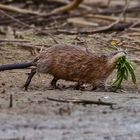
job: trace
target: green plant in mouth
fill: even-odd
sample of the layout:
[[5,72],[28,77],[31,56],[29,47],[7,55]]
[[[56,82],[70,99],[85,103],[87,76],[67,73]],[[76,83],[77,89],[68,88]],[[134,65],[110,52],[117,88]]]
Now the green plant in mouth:
[[121,57],[120,57],[117,62],[117,75],[116,79],[113,83],[112,85],[115,90],[116,90],[120,87],[123,80],[128,80],[129,75],[130,75],[133,83],[135,84],[136,82],[136,77],[134,71],[134,69],[132,65],[125,56]]

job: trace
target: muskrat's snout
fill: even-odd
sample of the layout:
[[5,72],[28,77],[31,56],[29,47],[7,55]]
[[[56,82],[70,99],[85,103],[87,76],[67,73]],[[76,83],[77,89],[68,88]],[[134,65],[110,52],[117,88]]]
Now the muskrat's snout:
[[116,52],[111,54],[111,57],[108,62],[109,66],[115,66],[117,61],[118,61],[119,58],[127,55],[127,53],[126,52],[121,50],[122,51],[118,51]]
[[118,53],[117,51],[115,55],[114,53],[114,56],[111,57],[115,60],[113,61],[116,62],[119,58],[127,55],[125,51],[118,51]]
[[111,54],[111,59],[114,59],[112,60],[117,61],[119,58],[127,55],[127,52],[123,50],[121,50],[116,52],[115,52]]
[[122,51],[118,52],[115,56],[117,57],[115,58],[119,58],[127,55],[126,52]]

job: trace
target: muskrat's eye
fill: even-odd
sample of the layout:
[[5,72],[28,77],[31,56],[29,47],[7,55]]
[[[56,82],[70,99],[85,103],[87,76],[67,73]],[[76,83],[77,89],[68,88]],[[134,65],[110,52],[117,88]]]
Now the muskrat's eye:
[[117,52],[113,52],[112,54],[113,56],[119,53]]

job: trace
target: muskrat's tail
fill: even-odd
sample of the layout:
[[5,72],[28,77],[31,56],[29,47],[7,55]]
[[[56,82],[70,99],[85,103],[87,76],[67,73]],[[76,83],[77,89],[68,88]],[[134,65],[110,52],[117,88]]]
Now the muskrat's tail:
[[0,71],[10,70],[15,69],[23,69],[28,67],[33,66],[33,62],[26,62],[24,63],[10,64],[4,64],[0,65]]

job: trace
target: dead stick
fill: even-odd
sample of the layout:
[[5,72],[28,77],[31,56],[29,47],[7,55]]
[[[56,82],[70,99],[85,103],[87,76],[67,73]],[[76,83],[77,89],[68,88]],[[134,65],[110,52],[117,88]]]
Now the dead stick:
[[[103,27],[92,30],[77,31],[71,31],[59,29],[58,30],[53,32],[55,34],[66,34],[70,35],[81,34],[89,34],[98,33],[112,31],[121,31],[131,26],[133,24],[131,23],[116,23],[116,22],[112,24],[107,26],[103,26]],[[46,32],[45,31],[40,34],[46,35],[45,34]]]
[[84,0],[73,0],[72,2],[64,6],[54,9],[51,13],[53,14],[62,12],[66,12],[77,8],[83,1]]
[[114,103],[108,102],[104,102],[100,100],[97,101],[89,100],[75,99],[58,99],[50,97],[47,97],[48,100],[59,102],[68,103],[75,103],[79,104],[77,103],[88,104],[93,104],[100,105],[111,106],[116,104]]
[[16,12],[24,14],[28,14],[37,15],[41,15],[41,13],[32,11],[30,10],[22,9],[12,6],[1,4],[0,5],[0,9],[9,11]]
[[0,42],[31,42],[29,40],[17,39],[0,39]]
[[10,99],[9,104],[9,108],[12,108],[13,106],[13,96],[14,95],[10,94]]
[[[82,17],[89,18],[91,18],[89,19],[94,18],[103,20],[114,21],[115,21],[119,18],[116,16],[109,16],[111,15],[107,16],[109,15],[103,15],[93,14],[89,14]],[[137,18],[131,17],[127,17],[127,21],[133,21],[135,22],[139,19]]]

